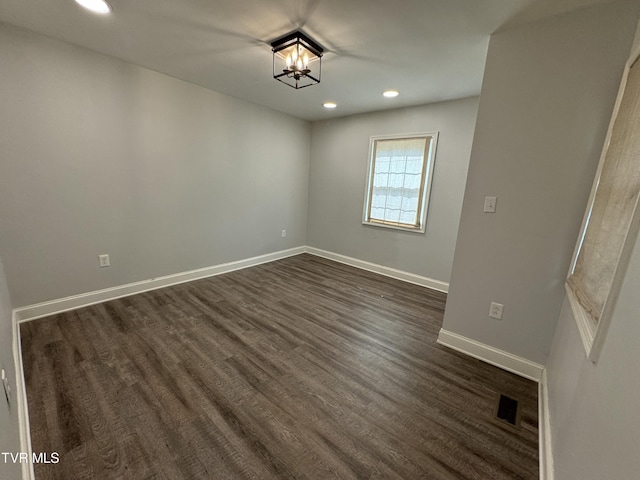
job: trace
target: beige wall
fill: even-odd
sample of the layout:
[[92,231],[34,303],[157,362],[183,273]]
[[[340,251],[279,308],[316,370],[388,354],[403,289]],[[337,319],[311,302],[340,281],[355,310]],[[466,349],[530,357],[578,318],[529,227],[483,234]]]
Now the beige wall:
[[[637,449],[640,444],[640,411],[637,406],[640,395],[640,383],[637,379],[640,368],[640,350],[637,345],[640,338],[640,239],[635,245],[612,320],[597,364],[593,364],[586,355],[570,305],[564,300],[547,367],[552,450],[557,480],[567,479],[598,480],[605,478],[630,479],[637,478],[640,471],[640,456]],[[635,42],[635,49],[640,48],[640,22]]]
[[[625,1],[588,8],[493,35],[490,42],[453,266],[452,278],[443,327],[447,330],[541,364],[545,364],[564,295],[564,283],[620,80],[635,28],[640,3]],[[487,317],[491,301],[505,305],[502,321]],[[497,196],[497,211],[493,214],[482,213],[484,196]]]
[[[12,326],[12,308],[1,258],[0,260],[0,368],[5,369],[11,388],[11,406],[7,404],[2,386],[0,384],[0,452],[7,452],[16,453],[20,452],[16,391],[16,378],[14,365],[12,341],[13,337]],[[0,457],[0,479],[20,479],[20,465],[4,461],[4,457]]]
[[[422,106],[352,116],[313,123],[312,134],[308,221],[308,242],[311,246],[430,278],[445,283],[449,282],[454,249],[478,103],[477,97]],[[425,234],[421,234],[371,226],[362,224],[370,141],[370,136],[439,131],[435,168]]]
[[[306,244],[310,126],[306,122],[95,53],[16,28],[0,24],[0,106],[0,144],[3,150],[0,165],[0,249],[15,307],[218,264]],[[112,267],[98,269],[98,254],[110,253]],[[281,238],[281,229],[287,229],[287,238]]]

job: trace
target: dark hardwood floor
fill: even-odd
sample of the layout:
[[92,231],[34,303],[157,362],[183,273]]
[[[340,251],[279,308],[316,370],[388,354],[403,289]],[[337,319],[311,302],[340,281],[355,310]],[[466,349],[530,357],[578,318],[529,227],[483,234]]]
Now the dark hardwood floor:
[[[59,452],[59,464],[35,464],[36,480],[53,479],[350,479],[538,479],[537,384],[435,344],[446,299],[444,294],[309,255],[302,255],[211,278],[141,294],[21,324],[20,329],[34,452]],[[522,421],[517,429],[493,417],[499,392],[520,400]]]

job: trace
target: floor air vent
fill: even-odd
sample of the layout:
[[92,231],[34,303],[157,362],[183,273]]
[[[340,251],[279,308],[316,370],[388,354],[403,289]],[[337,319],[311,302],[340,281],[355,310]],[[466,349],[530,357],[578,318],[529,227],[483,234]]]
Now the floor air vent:
[[516,427],[519,425],[520,415],[519,405],[518,400],[509,397],[503,394],[500,394],[495,415],[498,419]]

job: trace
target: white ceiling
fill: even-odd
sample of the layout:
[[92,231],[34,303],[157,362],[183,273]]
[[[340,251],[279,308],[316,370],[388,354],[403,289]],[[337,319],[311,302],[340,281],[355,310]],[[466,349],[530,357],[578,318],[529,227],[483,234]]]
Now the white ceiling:
[[[303,119],[312,120],[479,95],[489,37],[494,31],[607,0],[108,0],[114,10],[108,17],[90,13],[71,0],[0,0],[0,20],[103,53],[177,78],[284,112]],[[327,49],[322,64],[322,83],[297,91],[272,79],[271,41],[299,27]],[[391,88],[399,90],[401,95],[394,99],[382,98],[381,91]],[[339,103],[337,110],[327,111],[320,105],[329,100]]]

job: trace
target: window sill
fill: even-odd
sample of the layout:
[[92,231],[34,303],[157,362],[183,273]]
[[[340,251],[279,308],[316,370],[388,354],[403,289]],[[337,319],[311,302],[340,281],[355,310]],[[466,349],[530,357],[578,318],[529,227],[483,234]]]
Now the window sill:
[[425,233],[426,229],[423,227],[405,227],[388,224],[376,222],[363,221],[362,224],[366,226],[378,227],[396,230],[412,233],[416,233],[418,234]]
[[593,350],[594,340],[597,327],[586,311],[579,302],[577,297],[568,283],[565,282],[565,291],[574,316],[587,357],[590,358]]

